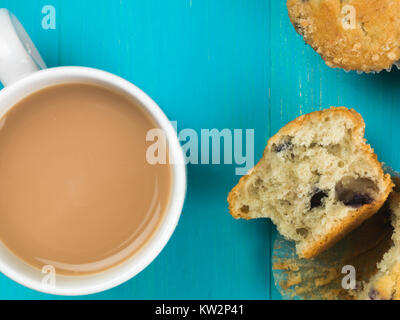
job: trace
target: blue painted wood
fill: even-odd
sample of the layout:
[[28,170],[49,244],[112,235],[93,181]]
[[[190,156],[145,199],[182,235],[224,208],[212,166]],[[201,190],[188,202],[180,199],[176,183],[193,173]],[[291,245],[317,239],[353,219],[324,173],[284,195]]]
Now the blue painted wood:
[[[320,58],[295,32],[288,19],[285,1],[263,0],[67,0],[0,0],[0,7],[8,7],[19,17],[34,40],[49,66],[66,65],[79,65],[99,68],[118,74],[142,88],[161,106],[170,119],[178,121],[178,131],[184,128],[203,129],[222,128],[255,129],[255,158],[260,158],[267,139],[289,121],[302,114],[331,106],[343,105],[354,108],[362,114],[367,124],[366,136],[382,160],[396,169],[400,168],[400,155],[394,144],[400,131],[396,123],[400,115],[399,71],[383,72],[377,75],[361,75],[328,68]],[[271,247],[277,231],[267,220],[251,221],[235,221],[228,215],[226,201],[227,192],[237,183],[233,165],[189,165],[188,170],[189,182],[187,199],[178,228],[165,249],[155,261],[137,277],[118,287],[103,293],[78,299],[280,299],[271,275]],[[1,275],[0,280],[0,299],[60,299],[28,290]],[[43,30],[41,26],[41,7],[47,3],[57,8],[57,30]]]
[[[49,65],[80,65],[103,69],[117,74],[131,81],[152,96],[170,118],[177,121],[179,130],[186,128],[196,129],[255,129],[256,159],[260,158],[270,129],[269,108],[269,1],[262,0],[120,0],[74,0],[44,1],[0,0],[0,7],[8,7],[20,18]],[[189,165],[188,170],[189,183],[187,199],[179,225],[170,242],[158,258],[141,274],[117,288],[82,299],[265,299],[270,298],[270,263],[269,222],[265,220],[248,222],[232,220],[227,210],[226,195],[238,180],[234,165]],[[57,297],[36,293],[15,283],[3,276],[0,280],[0,298],[53,299]],[[57,9],[57,31],[42,30],[40,26],[41,17],[40,6],[52,3]]]

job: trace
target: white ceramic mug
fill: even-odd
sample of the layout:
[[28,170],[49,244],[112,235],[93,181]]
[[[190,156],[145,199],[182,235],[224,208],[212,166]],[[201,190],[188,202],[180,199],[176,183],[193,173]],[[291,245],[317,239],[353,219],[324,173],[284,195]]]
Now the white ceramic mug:
[[98,274],[77,276],[56,276],[54,281],[44,281],[46,277],[52,276],[30,266],[17,257],[0,242],[0,271],[8,277],[25,286],[42,292],[61,295],[81,295],[100,292],[116,286],[128,280],[140,272],[154,260],[168,242],[178,222],[183,205],[186,191],[186,170],[182,151],[175,130],[163,112],[151,98],[138,88],[129,82],[115,75],[95,69],[80,67],[62,67],[46,69],[46,65],[19,21],[5,9],[0,9],[0,80],[6,87],[0,91],[0,118],[20,100],[35,91],[51,85],[74,82],[99,84],[129,95],[134,100],[147,111],[165,133],[168,143],[173,172],[172,187],[172,193],[169,206],[161,224],[152,238],[139,252],[121,264]]

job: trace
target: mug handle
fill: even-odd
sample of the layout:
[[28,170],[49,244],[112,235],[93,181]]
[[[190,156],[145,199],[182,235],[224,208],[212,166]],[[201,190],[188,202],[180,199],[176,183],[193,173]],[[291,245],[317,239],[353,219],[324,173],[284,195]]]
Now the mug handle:
[[32,73],[42,69],[47,69],[46,65],[32,41],[22,25],[15,16],[6,9],[0,9],[0,80],[5,87]]

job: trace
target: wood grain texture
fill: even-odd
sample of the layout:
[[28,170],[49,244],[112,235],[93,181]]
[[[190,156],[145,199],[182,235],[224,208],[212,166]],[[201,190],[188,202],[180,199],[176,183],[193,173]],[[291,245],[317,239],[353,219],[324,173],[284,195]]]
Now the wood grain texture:
[[[269,132],[269,65],[269,1],[259,0],[83,0],[0,0],[0,6],[12,10],[26,27],[49,66],[72,65],[95,67],[118,74],[140,87],[158,103],[170,119],[178,121],[178,131],[184,128],[203,129],[255,129],[256,159],[260,158]],[[270,295],[270,264],[269,221],[233,221],[227,210],[226,196],[237,181],[234,165],[188,165],[188,194],[180,223],[168,245],[154,262],[137,277],[112,290],[80,299],[268,299]],[[0,299],[61,299],[29,290],[2,276],[0,280]],[[41,26],[41,9],[44,4],[54,5],[57,10],[57,30],[43,30]]]

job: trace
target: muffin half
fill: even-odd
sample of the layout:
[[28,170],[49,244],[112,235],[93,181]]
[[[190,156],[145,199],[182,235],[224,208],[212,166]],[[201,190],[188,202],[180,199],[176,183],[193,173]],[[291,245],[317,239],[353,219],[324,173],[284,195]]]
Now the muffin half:
[[392,224],[394,231],[392,237],[393,245],[378,264],[378,271],[367,283],[363,284],[363,289],[358,293],[357,298],[361,300],[400,300],[400,193],[397,191],[392,193],[388,201],[389,209],[391,214]]
[[355,70],[363,72],[378,72],[384,69],[390,69],[400,58],[400,0],[288,0],[287,5],[290,19],[296,30],[304,39],[326,62],[328,66],[342,68],[346,70]]
[[300,257],[311,258],[328,248],[379,210],[392,190],[393,184],[389,175],[385,175],[372,149],[364,139],[364,121],[358,113],[343,107],[339,107],[311,113],[298,118],[288,124],[269,140],[262,159],[249,174],[241,178],[237,186],[230,192],[228,199],[230,212],[233,217],[246,219],[263,218],[271,218],[283,236],[296,242],[297,253]]

